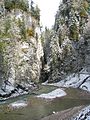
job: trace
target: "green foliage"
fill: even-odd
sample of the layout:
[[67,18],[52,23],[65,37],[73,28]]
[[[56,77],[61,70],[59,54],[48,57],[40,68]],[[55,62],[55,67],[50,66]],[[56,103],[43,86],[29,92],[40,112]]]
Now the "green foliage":
[[65,9],[61,10],[61,15],[62,13],[63,18],[65,18],[65,16],[69,16],[70,8],[71,7],[66,7]]
[[35,33],[34,29],[27,29],[27,35],[30,37],[34,37]]
[[0,34],[0,38],[10,38],[12,36],[8,33],[9,34],[2,33]]
[[6,45],[6,43],[4,42],[0,42],[0,52],[4,52]]
[[63,35],[60,34],[59,37],[59,45],[61,48],[62,43],[64,39]]
[[88,8],[88,12],[90,15],[90,2]]
[[84,17],[84,18],[88,16],[87,13],[87,11],[83,8],[81,8],[80,13],[80,17]]
[[42,34],[40,38],[41,40],[42,45],[44,45],[45,40],[43,34]]
[[84,0],[82,4],[82,5],[86,11],[87,9],[88,11],[89,6],[89,2],[88,4],[87,0]]
[[89,2],[88,4],[87,0],[83,0],[81,4],[80,11],[80,16],[83,17],[87,17],[88,15],[87,14],[89,7]]
[[18,25],[20,29],[20,34],[23,40],[26,40],[26,30],[24,18],[21,22],[20,18],[18,21]]
[[40,10],[37,5],[36,5],[35,9],[33,6],[31,9],[31,16],[33,16],[36,20],[40,21]]
[[6,18],[5,21],[5,25],[4,23],[5,27],[5,31],[4,29],[5,34],[8,34],[8,30],[9,30],[11,26],[10,22],[11,22],[9,18]]
[[66,45],[63,50],[63,57],[67,57],[69,52],[68,45]]
[[63,19],[60,20],[61,25],[63,25],[65,22],[65,20]]
[[13,9],[17,9],[15,8],[20,9],[24,11],[28,11],[29,6],[28,3],[23,0],[4,0],[5,8],[6,9],[9,11]]
[[7,73],[8,69],[7,71],[8,67],[7,65],[8,65],[7,59],[5,55],[6,51],[7,43],[3,41],[0,41],[0,48],[1,60],[0,62],[1,66],[0,66],[2,71],[3,71],[5,79],[7,77]]
[[69,38],[72,40],[77,40],[75,41],[79,40],[79,31],[77,26],[75,25],[77,24],[72,24],[74,25],[71,25],[69,29],[70,33]]

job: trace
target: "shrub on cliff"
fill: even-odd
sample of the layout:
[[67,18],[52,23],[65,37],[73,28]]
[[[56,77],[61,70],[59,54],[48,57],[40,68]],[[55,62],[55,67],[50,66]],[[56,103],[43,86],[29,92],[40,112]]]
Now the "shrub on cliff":
[[78,42],[79,38],[79,32],[78,28],[76,24],[72,24],[74,25],[71,25],[69,29],[70,33],[69,38],[72,40],[77,40]]
[[22,22],[19,18],[18,23],[18,25],[20,29],[20,34],[23,39],[26,39],[26,28],[24,18],[23,18]]
[[40,19],[40,10],[37,5],[36,5],[35,9],[34,7],[31,7],[31,16],[32,16],[37,20],[38,20],[39,23]]
[[28,11],[29,6],[28,3],[23,0],[4,0],[5,9],[7,9],[9,11],[13,9],[17,9],[15,8],[20,9],[24,11]]
[[35,33],[34,29],[33,28],[31,29],[27,29],[27,33],[29,37],[34,37]]

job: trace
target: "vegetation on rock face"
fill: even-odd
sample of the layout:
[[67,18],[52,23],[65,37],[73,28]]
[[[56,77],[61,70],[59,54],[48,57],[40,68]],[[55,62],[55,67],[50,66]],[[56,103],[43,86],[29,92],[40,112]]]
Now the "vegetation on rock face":
[[33,16],[34,16],[36,20],[40,21],[40,8],[39,10],[38,6],[36,6],[34,12]]
[[89,7],[89,2],[86,0],[84,0],[82,3],[82,8],[83,6],[86,11],[87,11]]
[[30,12],[32,17],[34,17],[37,21],[38,19],[38,23],[40,20],[40,10],[38,6],[36,4],[36,7],[33,7],[33,3],[31,1],[31,12]]
[[28,28],[27,31],[27,35],[30,37],[34,37],[35,33],[35,30],[33,28],[31,29]]
[[[35,8],[34,6],[32,10],[29,5],[29,1],[27,0],[2,0],[2,3],[0,0],[0,14],[2,11],[2,15],[0,15],[0,23],[1,21],[0,27],[1,25],[0,34],[0,57],[2,60],[0,64],[0,67],[3,66],[5,72],[4,73],[8,75],[4,75],[2,76],[6,76],[8,80],[11,79],[19,81],[23,78],[23,80],[22,81],[27,79],[27,77],[30,81],[37,80],[37,81],[39,80],[40,70],[41,64],[38,58],[41,57],[41,54],[43,53],[40,53],[41,47],[39,49],[38,44],[38,42],[41,42],[37,39],[39,38],[38,32],[38,30],[40,35],[40,29],[39,31],[40,25],[39,26],[40,18],[40,11],[37,5]],[[25,72],[28,71],[28,74]],[[2,10],[1,8],[3,8],[3,12]],[[41,46],[40,43],[39,46]],[[0,71],[2,69],[1,67]],[[36,52],[38,51],[39,53]],[[34,12],[33,10],[34,8]],[[38,57],[37,56],[38,53]]]
[[[79,42],[82,42],[81,37],[84,40],[83,36],[86,24],[88,21],[88,17],[89,5],[88,0],[63,0],[60,4],[59,8],[55,17],[55,23],[53,29],[53,33],[51,38],[49,42],[50,34],[45,40],[46,34],[43,41],[44,41],[45,48],[44,53],[45,51],[45,60],[47,60],[47,64],[51,67],[49,73],[48,72],[49,76],[48,79],[49,81],[54,80],[59,78],[59,80],[62,79],[66,76],[64,75],[70,74],[74,72],[77,72],[82,69],[82,67],[85,61],[84,57],[85,55],[85,51],[84,53],[82,49],[81,51],[82,46],[84,50],[85,45],[81,46],[81,43]],[[48,49],[48,53],[47,51]],[[48,33],[49,35],[49,32]],[[46,44],[47,43],[49,44]]]
[[87,8],[86,10],[83,6],[80,10],[80,14],[79,12],[81,18],[87,18],[88,14],[87,16]]
[[6,42],[1,42],[0,40],[0,52],[4,52],[6,44],[4,43]]
[[11,22],[9,17],[7,17],[5,21],[5,30],[4,31],[7,36],[9,30],[11,26]]
[[30,12],[29,11],[30,8],[31,17],[32,15],[37,21],[38,19],[38,23],[40,20],[40,10],[38,6],[36,4],[36,7],[33,7],[33,1],[31,1],[31,9],[30,7],[29,9],[29,4],[27,0],[26,1],[24,0],[4,0],[5,9],[10,12],[12,9],[20,9],[26,12]]
[[[2,37],[6,36],[10,37],[10,34],[13,34],[13,37],[18,35],[19,32],[19,38],[21,38],[24,42],[27,38],[27,36],[30,37],[32,36],[33,38],[35,35],[35,30],[36,24],[39,25],[40,23],[39,24],[40,20],[40,10],[36,4],[36,7],[33,6],[33,1],[31,0],[31,8],[29,5],[28,0],[24,1],[26,0],[4,0],[4,4],[5,12],[4,10],[5,14],[4,13],[5,17],[4,28],[4,33],[1,29],[0,33],[1,33],[0,37]],[[12,16],[15,18],[13,20],[10,14],[12,14],[12,10],[14,9],[14,14],[16,15]],[[29,17],[28,15],[30,15],[30,16],[32,20],[30,21],[28,21],[28,22],[32,22],[30,23],[29,24],[28,26],[28,24],[26,18],[27,19],[28,19],[30,18]],[[17,20],[16,16],[17,17],[21,14],[22,14]],[[14,31],[12,27],[15,25],[16,25],[14,29]],[[17,33],[17,30],[15,30],[19,27],[18,33]],[[22,12],[23,10],[25,12]],[[18,34],[16,35],[15,35],[16,33]],[[25,17],[28,16],[27,18]],[[22,11],[20,11],[21,9]]]
[[90,0],[87,0],[89,4],[89,8],[88,9],[90,15]]
[[[64,0],[63,1],[63,5],[62,3],[59,7],[59,9],[56,15],[55,26],[55,28],[56,32],[61,31],[62,31],[62,28],[64,28],[65,25],[67,28],[68,34],[66,34],[67,37],[68,35],[70,39],[75,41],[79,40],[79,34],[82,34],[83,32],[82,30],[84,26],[87,21],[88,17],[89,4],[87,0],[83,0],[81,1],[77,0],[76,2],[75,0],[68,2],[70,1]],[[61,40],[62,42],[62,37],[64,32],[65,33],[65,29],[63,33],[58,32],[60,33],[59,36],[61,37],[59,37]],[[61,27],[62,25],[63,27]]]
[[69,29],[70,33],[70,38],[69,36],[70,40],[77,40],[78,42],[79,38],[79,29],[76,24],[72,24],[74,25],[71,25]]
[[24,11],[28,11],[29,7],[28,3],[26,2],[24,1],[26,0],[4,0],[5,9],[8,11],[11,11],[13,9],[20,9]]
[[0,61],[1,63],[0,62],[1,67],[0,65],[1,69],[2,72],[3,70],[4,76],[5,79],[7,76],[7,67],[8,69],[7,64],[7,58],[5,58],[5,54],[7,45],[7,43],[3,41],[0,41],[0,57],[2,57],[2,61]]
[[20,18],[18,21],[18,25],[20,29],[20,34],[22,39],[25,40],[27,39],[27,35],[29,37],[34,37],[35,35],[35,28],[34,27],[26,28],[24,18],[21,22]]
[[20,32],[21,38],[25,40],[26,38],[26,30],[24,18],[23,18],[22,22],[19,18],[18,23],[18,25],[20,29]]

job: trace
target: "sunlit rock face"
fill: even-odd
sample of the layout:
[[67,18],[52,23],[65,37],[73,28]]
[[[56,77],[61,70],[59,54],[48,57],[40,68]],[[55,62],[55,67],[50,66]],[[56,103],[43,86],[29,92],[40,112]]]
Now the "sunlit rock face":
[[[3,67],[0,70],[0,74],[2,74],[2,80],[5,84],[5,81],[7,81],[11,83],[15,88],[16,84],[24,84],[22,85],[28,84],[32,81],[35,82],[39,82],[40,73],[42,66],[41,58],[43,57],[43,50],[40,37],[41,31],[40,32],[39,13],[34,15],[36,15],[37,16],[32,15],[31,10],[28,6],[28,2],[26,1],[25,3],[23,0],[23,4],[19,1],[18,6],[16,2],[15,4],[17,5],[15,7],[9,6],[14,3],[11,1],[12,2],[8,4],[9,1],[4,2],[0,2],[0,27],[1,25],[0,34],[0,68]],[[36,10],[36,8],[33,9]],[[37,9],[36,13],[38,11]],[[20,8],[19,6],[20,3]],[[22,8],[21,6],[22,4]],[[1,77],[0,79],[1,81]]]
[[[13,53],[9,51],[8,61],[9,65],[8,68],[9,66],[9,78],[8,78],[11,83],[11,81],[13,82],[17,82],[21,83],[19,82],[33,81],[38,82],[39,80],[41,65],[41,63],[40,58],[41,58],[43,54],[42,55],[43,51],[41,54],[42,49],[39,48],[41,47],[39,42],[38,41],[37,42],[35,38],[31,38],[30,41],[30,43],[24,42],[20,42],[22,41],[16,42],[16,44]],[[11,49],[11,45],[8,49],[9,50]],[[14,57],[10,58],[10,55]]]

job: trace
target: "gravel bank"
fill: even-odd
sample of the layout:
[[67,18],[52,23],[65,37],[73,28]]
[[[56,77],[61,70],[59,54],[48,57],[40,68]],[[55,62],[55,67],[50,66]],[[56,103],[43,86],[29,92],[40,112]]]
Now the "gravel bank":
[[72,108],[62,111],[58,112],[46,117],[41,119],[42,120],[71,120],[71,117],[75,114],[79,112],[79,111],[85,107],[86,106],[81,106]]

